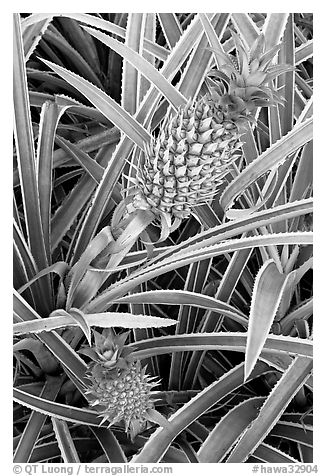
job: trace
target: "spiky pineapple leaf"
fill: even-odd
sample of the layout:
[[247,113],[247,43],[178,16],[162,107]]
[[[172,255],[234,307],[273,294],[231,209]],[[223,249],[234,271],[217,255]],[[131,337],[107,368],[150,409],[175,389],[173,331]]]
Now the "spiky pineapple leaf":
[[151,408],[147,410],[146,415],[148,420],[153,422],[164,428],[168,428],[170,427],[170,423],[168,419],[166,419],[163,415],[153,408]]
[[54,432],[60,451],[62,459],[64,463],[81,463],[75,446],[74,441],[69,430],[69,428],[66,422],[55,417],[51,417],[52,424]]
[[18,293],[21,294],[35,282],[40,278],[51,273],[56,273],[62,279],[66,274],[69,268],[69,266],[66,262],[60,261],[59,261],[44,269],[40,272],[35,274],[35,276],[24,285],[18,289]]
[[68,57],[69,57],[69,61],[73,68],[78,74],[86,79],[99,88],[102,89],[103,87],[99,78],[95,72],[92,66],[84,59],[83,55],[78,52],[67,40],[64,35],[62,35],[58,29],[52,24],[46,32],[44,36],[47,42],[50,47],[54,46],[57,51]]
[[231,392],[240,387],[242,383],[243,373],[243,363],[232,369],[221,377],[217,382],[214,382],[199,393],[193,398],[174,413],[169,419],[170,427],[160,427],[151,435],[140,452],[131,459],[132,463],[154,463],[160,461],[174,439],[178,435],[193,422],[195,421],[210,408]]
[[[294,104],[295,82],[295,70],[285,73],[278,78],[278,87],[282,88],[282,93],[285,99],[286,107],[284,108],[280,108],[280,112],[282,135],[284,135],[292,129],[294,121]],[[290,65],[294,67],[295,63],[294,53],[295,49],[295,42],[294,25],[293,14],[289,14],[287,23],[284,34],[284,40],[279,55],[281,63]]]
[[271,327],[274,320],[284,292],[290,281],[293,281],[294,277],[292,273],[288,274],[284,274],[278,270],[274,260],[267,260],[260,269],[256,277],[253,290],[250,311],[248,327],[248,340],[246,345],[245,364],[245,380],[249,376],[257,361]]
[[296,321],[303,320],[307,320],[313,313],[313,298],[311,298],[306,301],[293,309],[287,314],[283,318],[280,322],[281,330],[284,335],[288,335],[293,326]]
[[[203,80],[211,66],[211,62],[212,52],[208,49],[209,44],[206,35],[202,35],[196,47],[192,52],[187,65],[181,77],[179,89],[183,95],[191,100],[197,96],[203,84]],[[230,14],[226,13],[222,13],[218,14],[207,14],[208,19],[215,30],[218,38],[221,38],[224,32],[228,22]],[[198,36],[202,33],[202,24],[198,15],[197,15],[188,29],[182,36],[178,43],[180,46],[187,41],[192,41],[195,32],[195,28]],[[191,29],[193,29],[192,34],[190,37]]]
[[79,52],[98,77],[101,78],[101,66],[97,49],[94,41],[92,37],[84,32],[79,24],[76,20],[62,16],[58,18],[56,24],[60,26],[60,30],[65,38],[67,38],[72,46]]
[[230,208],[226,210],[225,216],[230,220],[238,219],[242,217],[250,216],[253,213],[257,211],[265,205],[268,201],[275,190],[278,178],[278,171],[276,170],[272,172],[266,181],[266,182],[261,193],[261,198],[257,200],[256,204],[248,208],[241,209],[237,208]]
[[167,304],[199,307],[221,313],[239,322],[246,327],[247,325],[247,317],[232,306],[224,302],[208,296],[199,293],[187,291],[171,290],[160,290],[156,291],[150,291],[132,294],[116,300],[115,302],[125,303],[160,304]]
[[97,428],[90,425],[90,430],[92,431],[102,448],[107,457],[107,458],[110,463],[127,463],[127,459],[125,454],[118,440],[115,436],[113,432],[108,428]]
[[49,25],[52,21],[53,17],[49,15],[49,17],[42,20],[29,26],[23,25],[22,26],[23,43],[24,47],[25,60],[28,61],[28,60],[38,44]]
[[231,409],[217,424],[201,446],[198,452],[198,458],[201,463],[216,463],[221,462],[235,444],[243,432],[258,415],[259,410],[265,399],[265,397],[255,397],[248,399]]
[[257,448],[253,454],[253,455],[257,457],[264,462],[271,464],[292,463],[299,464],[299,461],[287,454],[283,452],[279,449],[265,443],[261,443]]
[[[66,195],[66,196],[62,203],[57,209],[52,218],[51,226],[52,236],[52,247],[54,251],[60,243],[62,238],[67,232],[85,206],[89,201],[96,188],[96,182],[91,177],[84,175],[77,183],[70,193]],[[99,163],[99,165],[105,169],[109,160],[111,151],[114,145],[108,144],[103,147],[96,157]],[[113,190],[113,200],[118,203],[121,199],[117,188]],[[74,254],[72,261],[73,263],[77,261],[78,255]],[[57,150],[63,152],[61,148]]]
[[[46,415],[45,415],[33,410],[29,417],[26,425],[14,453],[13,458],[13,463],[25,463],[29,460],[37,442],[38,438],[46,419]],[[62,385],[62,378],[48,376],[48,377],[39,395],[39,398],[50,400],[50,401],[55,399]]]
[[[87,327],[94,326],[104,327],[145,328],[170,326],[176,324],[175,320],[146,315],[134,315],[129,313],[110,312],[91,314],[83,314],[84,323]],[[33,333],[37,334],[45,331],[48,332],[60,328],[80,326],[80,320],[77,322],[75,315],[74,317],[65,311],[58,310],[51,317],[23,322],[14,323],[14,334],[18,335],[21,334]]]
[[249,49],[255,42],[260,33],[260,30],[252,19],[249,14],[245,13],[234,13],[230,16],[232,16],[232,21],[239,33],[242,39],[245,43]]
[[[47,347],[57,359],[64,367],[70,378],[72,378],[79,389],[85,380],[86,365],[83,361],[73,349],[59,334],[50,332],[37,335],[37,338],[47,346]],[[36,311],[14,290],[14,294],[13,305],[14,315],[18,322],[22,323],[35,320],[41,323],[42,319]]]
[[[15,138],[17,150],[18,169],[21,188],[25,223],[28,239],[28,245],[39,270],[48,266],[48,262],[45,245],[42,227],[38,189],[35,151],[33,141],[34,141],[28,93],[26,71],[21,32],[19,14],[14,14],[14,59],[13,68],[14,80],[13,84],[14,102],[15,132]],[[45,276],[36,286],[38,289],[38,306],[45,311],[49,311],[52,298],[50,283]]]
[[21,351],[27,351],[33,356],[34,362],[38,362],[35,366],[35,374],[41,373],[50,374],[55,373],[58,369],[58,362],[52,355],[43,343],[36,339],[31,337],[19,339],[13,346],[13,351],[14,355],[17,359],[21,361],[24,357]]
[[15,401],[31,409],[44,415],[61,419],[70,422],[84,425],[84,424],[98,427],[100,422],[97,412],[87,409],[82,409],[67,405],[54,402],[51,400],[39,397],[17,388],[13,388],[13,397]]
[[271,436],[275,436],[280,438],[298,443],[313,448],[313,429],[312,425],[304,424],[300,423],[279,421],[271,430]]
[[285,372],[265,401],[257,417],[252,424],[244,433],[228,458],[227,463],[244,462],[248,458],[264,439],[280,417],[289,403],[308,378],[312,368],[312,360],[304,357],[298,356],[293,361],[289,368]]
[[[125,58],[123,59],[121,89],[121,106],[132,115],[136,112],[139,102],[139,91],[140,75],[137,70]],[[143,23],[145,19],[145,14],[139,13],[129,13],[128,16],[126,28],[126,34],[125,45],[132,50],[139,54],[141,50],[144,38],[144,32]]]
[[[155,65],[156,58],[145,50],[145,45],[146,41],[150,41],[155,43],[156,33],[157,28],[156,17],[156,13],[146,13],[144,23],[144,34],[142,46],[142,55],[147,61],[153,65]],[[150,87],[150,82],[146,78],[142,77],[140,78],[139,97],[139,105],[145,97],[145,95]]]
[[263,30],[266,42],[267,50],[271,49],[275,45],[279,45],[284,33],[289,14],[287,13],[267,13],[266,19],[264,23]]
[[76,308],[71,308],[69,311],[70,316],[75,320],[82,330],[86,338],[89,345],[90,347],[91,345],[91,331],[90,326],[83,312],[80,310]]
[[186,98],[174,87],[172,86],[170,82],[165,79],[161,72],[160,72],[137,53],[120,42],[117,41],[107,35],[88,27],[84,27],[84,29],[100,41],[117,52],[131,64],[152,83],[167,100],[168,100],[175,110],[182,106],[185,106],[187,102]]
[[[84,138],[76,142],[75,145],[84,152],[88,153],[93,152],[100,151],[103,146],[110,145],[114,146],[119,142],[120,136],[120,132],[117,127],[113,126],[111,123],[108,129]],[[74,162],[66,152],[63,149],[59,148],[53,152],[53,167],[55,168],[67,165],[72,165]],[[58,104],[64,104],[67,102],[70,107],[70,112],[75,112],[74,107],[71,103],[71,99],[63,96],[56,96],[56,100]],[[101,117],[96,118],[101,122],[107,123],[105,118],[101,113]],[[98,111],[94,108],[88,108],[94,111]]]
[[[154,216],[152,212],[148,210],[137,210],[134,214],[129,217],[130,221],[117,240],[108,242],[107,247],[103,250],[105,254],[102,258],[104,262],[103,267],[115,270],[119,263],[123,259],[142,233],[153,220]],[[107,278],[107,273],[99,273],[88,270],[74,291],[71,302],[76,307],[85,307],[96,294],[103,283]],[[88,247],[84,252],[85,258],[88,249]],[[99,234],[103,232],[103,228]],[[93,241],[95,241],[97,237],[95,237]]]
[[[84,23],[99,29],[107,31],[116,35],[124,39],[126,35],[126,30],[122,27],[112,22],[93,16],[89,14],[77,13],[56,13],[52,16],[63,16],[74,19],[79,22]],[[144,46],[148,52],[154,55],[161,60],[165,61],[169,53],[166,48],[159,45],[153,41],[146,39],[144,42]],[[36,14],[32,14],[24,19],[23,18],[22,23],[23,27],[27,27],[45,19],[49,19],[49,14],[43,13],[38,13]]]
[[[247,278],[248,274],[246,269],[247,263],[252,253],[252,249],[245,249],[234,253],[230,260],[215,294],[215,299],[220,300],[223,302],[229,302],[231,299],[239,281],[247,288],[249,293],[252,288],[250,274],[249,277],[249,282],[247,282]],[[201,352],[193,352],[189,360],[189,363],[186,369],[183,381],[183,388],[193,388],[200,368],[205,357],[205,353]],[[210,311],[206,316],[200,327],[200,332],[206,332],[219,331],[224,321],[223,313],[218,316],[213,312]],[[240,326],[235,326],[235,330]],[[247,329],[248,322],[246,322],[246,327]],[[235,322],[233,319],[233,326]]]
[[295,53],[295,64],[297,65],[307,60],[312,57],[313,53],[313,40],[308,40],[296,48]]
[[150,136],[146,130],[129,114],[111,98],[105,93],[97,87],[88,81],[74,73],[54,63],[44,59],[41,59],[45,64],[74,87],[82,94],[106,117],[120,129],[137,145],[142,149],[144,149],[144,143],[148,143],[150,140]]
[[313,144],[314,143],[310,142],[304,146],[303,150],[298,162],[297,167],[296,173],[294,179],[292,183],[289,201],[293,201],[303,196],[307,189],[311,188],[313,180]]
[[174,47],[178,41],[182,34],[182,29],[178,19],[175,13],[158,13],[157,15],[165,37],[170,48],[170,49]]
[[[51,441],[52,442],[40,443],[35,446],[33,451],[29,460],[29,464],[33,464],[45,462],[50,460],[54,458],[60,458],[61,454],[57,442]],[[85,452],[98,449],[98,443],[92,438],[78,437],[74,437],[74,443],[76,448],[80,454],[84,454]]]
[[[222,47],[218,37],[210,21],[205,13],[198,13],[199,16],[204,28],[204,30],[213,53],[217,67],[221,66],[222,64],[230,62],[232,65],[231,61],[225,53]],[[229,78],[226,76],[225,74],[226,78]]]
[[174,254],[178,251],[184,250],[190,246],[204,246],[208,246],[247,232],[260,227],[269,225],[290,218],[302,215],[313,211],[312,202],[312,198],[301,200],[295,203],[291,203],[254,213],[248,218],[241,218],[237,220],[216,226],[210,227],[196,235],[183,241],[183,242],[172,247],[164,250],[156,255],[148,264],[152,264]]
[[131,290],[137,285],[161,275],[169,271],[174,270],[189,264],[223,254],[256,247],[263,246],[287,244],[311,244],[313,240],[311,232],[297,232],[293,233],[284,233],[236,239],[206,247],[196,246],[192,247],[190,246],[183,251],[175,253],[171,256],[159,262],[152,265],[144,266],[141,270],[137,270],[133,273],[97,296],[86,308],[88,312],[100,312],[106,307],[107,303],[121,297]]
[[296,126],[288,134],[280,139],[264,152],[247,167],[226,187],[221,196],[220,200],[221,206],[225,209],[229,208],[237,197],[242,194],[244,190],[257,180],[262,175],[285,161],[288,156],[307,143],[312,139],[312,118],[311,118]]
[[48,263],[51,264],[51,248],[50,231],[51,209],[52,185],[53,152],[54,140],[56,131],[60,118],[69,106],[58,106],[54,101],[46,101],[43,105],[41,111],[38,135],[36,161],[38,189],[40,208],[40,214],[42,225],[43,235],[47,256]]
[[[67,308],[71,307],[76,299],[76,295],[79,291],[79,286],[82,279],[87,271],[87,269],[90,264],[114,239],[112,235],[111,230],[109,226],[103,228],[89,244],[84,252],[80,258],[77,262],[71,269],[67,277],[69,284],[69,288],[67,298]],[[96,287],[95,292],[98,291]]]
[[94,179],[96,183],[99,183],[102,177],[104,172],[104,168],[100,165],[85,152],[83,151],[74,144],[70,142],[62,137],[61,138],[57,137],[56,140],[56,144],[60,146],[62,150],[64,150],[70,156],[79,164],[80,164],[87,173]]
[[[245,352],[247,336],[247,332],[208,332],[210,333],[183,334],[153,338],[140,341],[137,342],[137,349],[133,354],[135,359],[144,359],[155,355],[159,355],[174,352],[199,350],[204,351],[216,349],[223,350],[231,350],[239,352]],[[271,358],[270,363],[274,367],[273,358],[277,352],[282,359],[283,354],[287,357],[295,354],[312,359],[313,349],[312,341],[288,336],[276,335],[269,335],[266,339],[261,358],[269,362],[269,355]],[[279,365],[278,361],[275,365]]]

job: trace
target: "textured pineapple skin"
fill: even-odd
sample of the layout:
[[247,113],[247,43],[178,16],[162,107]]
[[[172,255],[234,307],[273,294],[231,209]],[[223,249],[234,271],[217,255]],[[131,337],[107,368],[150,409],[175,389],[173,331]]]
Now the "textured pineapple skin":
[[144,162],[139,169],[137,179],[142,195],[139,201],[146,201],[153,210],[173,216],[180,219],[186,218],[190,215],[191,207],[203,203],[213,196],[221,183],[231,161],[237,156],[240,145],[238,129],[234,121],[227,120],[221,108],[217,108],[203,99],[194,105],[181,108],[172,119],[167,118],[157,138],[153,140],[146,152]]
[[127,364],[127,368],[123,369],[108,370],[101,364],[97,363],[91,367],[89,374],[91,384],[87,392],[91,406],[99,407],[99,415],[101,416],[111,424],[123,420],[127,430],[137,422],[138,427],[145,427],[147,419],[147,410],[154,408],[154,404],[150,397],[150,391],[154,385],[149,382],[149,378],[145,373],[145,369],[142,369],[139,361]]

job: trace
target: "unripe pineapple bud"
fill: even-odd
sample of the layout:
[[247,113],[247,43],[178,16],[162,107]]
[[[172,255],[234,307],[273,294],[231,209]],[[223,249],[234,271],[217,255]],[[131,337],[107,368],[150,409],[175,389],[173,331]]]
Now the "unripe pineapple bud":
[[154,409],[154,402],[151,397],[151,391],[156,384],[145,372],[139,361],[128,364],[126,369],[107,370],[100,364],[96,363],[90,367],[88,374],[91,383],[86,392],[90,405],[96,408],[102,418],[102,422],[108,421],[110,425],[123,421],[126,429],[132,438],[142,431],[146,428],[149,417],[148,411]]
[[159,383],[146,374],[146,369],[141,367],[140,361],[132,361],[131,350],[124,348],[127,333],[116,337],[110,329],[106,329],[102,335],[95,331],[95,347],[83,350],[82,353],[91,357],[92,361],[89,365],[87,375],[90,382],[85,393],[90,405],[96,409],[102,419],[101,423],[108,421],[109,425],[123,421],[132,439],[140,432],[144,430],[149,420],[153,421],[154,403],[151,390]]

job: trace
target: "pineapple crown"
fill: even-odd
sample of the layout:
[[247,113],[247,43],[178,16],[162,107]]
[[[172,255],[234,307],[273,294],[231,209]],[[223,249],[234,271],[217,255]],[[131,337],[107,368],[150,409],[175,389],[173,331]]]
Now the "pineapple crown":
[[250,49],[246,48],[239,36],[231,32],[235,44],[236,52],[236,57],[221,50],[214,50],[220,64],[218,70],[214,69],[208,73],[208,85],[210,92],[207,102],[216,107],[222,107],[225,115],[228,119],[237,121],[246,119],[252,120],[253,113],[257,107],[268,107],[273,106],[279,103],[283,104],[284,100],[280,94],[273,85],[273,79],[277,78],[282,73],[295,70],[292,66],[284,64],[280,65],[272,65],[272,61],[282,45],[277,45],[266,51],[266,42],[263,33],[257,37]]
[[94,330],[93,332],[94,338],[94,347],[82,349],[79,352],[90,357],[93,362],[99,364],[107,370],[126,369],[128,366],[128,362],[133,360],[131,356],[133,349],[127,348],[125,347],[125,343],[129,333],[129,331],[119,335],[115,335],[111,328],[105,328],[102,334]]

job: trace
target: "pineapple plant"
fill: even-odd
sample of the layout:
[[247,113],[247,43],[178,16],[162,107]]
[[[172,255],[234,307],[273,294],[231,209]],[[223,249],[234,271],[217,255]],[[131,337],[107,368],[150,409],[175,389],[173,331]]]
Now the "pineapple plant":
[[283,102],[280,94],[274,87],[272,80],[282,73],[292,69],[289,65],[271,65],[280,45],[267,50],[264,35],[258,36],[250,49],[246,49],[241,40],[233,34],[236,50],[236,56],[219,51],[215,52],[220,64],[219,69],[210,71],[207,78],[209,92],[193,104],[189,103],[184,107],[180,108],[174,117],[167,116],[157,138],[153,138],[139,164],[136,182],[137,188],[133,201],[134,208],[149,208],[157,215],[165,218],[168,222],[175,221],[174,229],[185,218],[189,217],[192,207],[203,203],[214,196],[222,183],[231,163],[241,154],[241,125],[247,121],[253,122],[257,107],[272,106]]
[[[119,463],[255,462],[312,463],[312,339],[312,235],[311,231],[312,193],[312,34],[310,14],[201,14],[99,14],[15,14],[14,43],[15,150],[14,159],[14,366],[14,462]],[[198,204],[219,196],[232,174],[231,188],[238,192],[237,208],[252,206],[247,189],[256,185],[268,199],[260,211],[245,212],[246,220],[224,221],[223,212],[233,202],[225,200],[214,214],[196,209]],[[253,33],[263,31],[270,46],[281,43],[284,62],[297,65],[295,76],[287,65],[273,66],[278,46],[269,51],[262,36],[253,44]],[[253,164],[250,146],[242,148],[243,134],[260,117],[252,139],[258,155]],[[161,225],[161,242],[182,220],[185,226],[161,247],[151,245],[158,234],[150,223]],[[149,118],[155,123],[161,116],[160,100],[169,102],[174,109],[151,133]],[[278,180],[266,182],[270,162],[264,159],[269,147]],[[258,116],[257,108],[277,104],[275,114]],[[207,49],[215,41],[232,55]],[[83,360],[75,353],[86,341],[88,345]],[[153,370],[146,370],[140,357],[153,360]],[[132,345],[121,330],[132,329]],[[143,432],[134,444],[124,433],[125,427],[131,438]],[[287,86],[280,93],[273,82]],[[261,360],[257,350],[268,349]],[[251,173],[252,185],[243,180]],[[199,222],[186,218],[198,214]],[[281,69],[290,72],[278,79]],[[216,67],[207,74],[214,58]],[[150,421],[162,426],[155,431]],[[230,40],[233,28],[239,35]],[[53,416],[44,420],[44,410]]]
[[125,428],[132,440],[139,433],[145,429],[149,420],[157,421],[157,413],[154,409],[154,401],[151,395],[151,391],[158,383],[157,379],[146,375],[146,368],[141,366],[140,361],[133,361],[131,350],[124,347],[128,332],[116,336],[109,327],[101,334],[94,330],[95,343],[94,347],[80,350],[81,352],[91,358],[87,374],[90,383],[85,393],[91,406],[95,408],[102,419],[101,424],[108,421],[110,426],[121,421],[125,423]]

